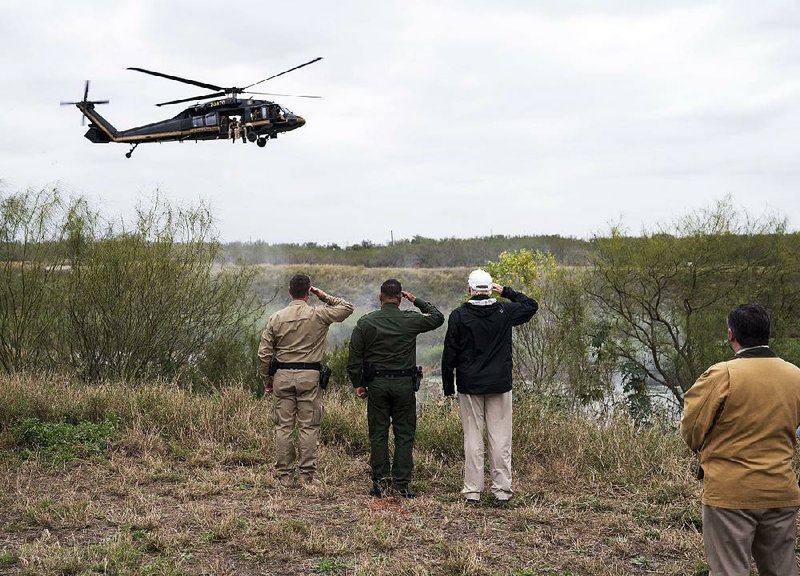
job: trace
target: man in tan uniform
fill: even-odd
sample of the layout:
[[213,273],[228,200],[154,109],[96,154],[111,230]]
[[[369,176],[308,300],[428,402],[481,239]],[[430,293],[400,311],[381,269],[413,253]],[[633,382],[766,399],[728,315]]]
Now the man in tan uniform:
[[754,303],[734,308],[728,315],[728,340],[736,358],[710,367],[685,394],[681,433],[690,448],[700,453],[700,475],[704,479],[703,508],[703,529],[705,549],[711,576],[749,576],[752,555],[762,576],[789,576],[798,574],[795,558],[795,520],[800,502],[800,489],[791,465],[797,440],[796,431],[800,422],[800,368],[779,358],[768,346],[770,319],[765,309]]
[[[311,285],[309,277],[303,274],[296,274],[290,279],[289,292],[293,299],[287,307],[270,316],[262,333],[258,354],[259,371],[267,392],[273,394],[273,418],[276,429],[276,476],[282,485],[294,485],[295,451],[291,436],[296,424],[299,431],[297,466],[300,481],[307,484],[315,481],[316,453],[322,410],[322,396],[319,384],[321,363],[325,349],[327,332],[332,323],[341,322],[353,312],[353,305],[341,298],[334,297]],[[308,302],[309,294],[315,294],[325,306],[310,306]],[[274,376],[270,374],[270,365],[274,358],[276,362]]]

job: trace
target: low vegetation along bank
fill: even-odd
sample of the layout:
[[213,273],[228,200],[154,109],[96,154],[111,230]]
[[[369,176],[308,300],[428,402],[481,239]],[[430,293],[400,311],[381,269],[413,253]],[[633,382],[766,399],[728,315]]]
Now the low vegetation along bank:
[[[691,459],[670,425],[662,425],[665,400],[679,412],[683,394],[708,365],[731,356],[725,341],[725,313],[739,302],[761,302],[772,314],[771,346],[786,360],[800,362],[800,233],[789,232],[780,217],[753,220],[725,201],[636,237],[617,229],[578,246],[582,257],[573,261],[524,237],[437,242],[419,238],[385,247],[323,248],[336,259],[318,259],[319,246],[286,260],[233,259],[238,262],[294,262],[253,266],[228,265],[206,209],[179,209],[156,197],[150,207],[139,207],[134,224],[108,223],[84,198],[65,199],[57,190],[0,195],[0,574],[363,574],[542,575],[703,574],[698,485],[691,475]],[[417,362],[426,368],[417,442],[414,486],[422,495],[414,501],[368,499],[368,443],[364,403],[354,397],[345,378],[346,340],[358,316],[376,307],[379,284],[391,275],[447,312],[461,303],[467,272],[477,262],[501,284],[517,287],[541,303],[535,320],[515,330],[513,347],[515,392],[514,455],[516,497],[509,507],[497,508],[489,501],[467,509],[460,499],[462,440],[456,405],[442,396],[436,379],[444,328],[419,337]],[[306,490],[281,490],[272,479],[273,433],[269,398],[257,399],[255,352],[264,317],[286,302],[286,280],[297,269],[310,273],[315,284],[354,302],[358,312],[329,333],[332,385],[327,393],[320,462],[322,484]]]
[[369,476],[365,405],[344,388],[326,392],[320,464],[321,485],[304,489],[280,489],[272,477],[273,435],[269,398],[256,400],[250,392],[232,386],[212,395],[197,395],[167,383],[89,386],[51,377],[5,376],[0,381],[0,574],[339,574],[544,575],[703,574],[698,487],[691,474],[690,458],[673,433],[655,426],[636,427],[626,415],[593,422],[528,397],[517,397],[514,418],[515,498],[509,507],[496,507],[489,498],[476,507],[465,507],[459,497],[462,457],[460,426],[456,404],[443,400],[423,405],[420,411],[414,486],[422,493],[418,500],[372,499],[366,495]]

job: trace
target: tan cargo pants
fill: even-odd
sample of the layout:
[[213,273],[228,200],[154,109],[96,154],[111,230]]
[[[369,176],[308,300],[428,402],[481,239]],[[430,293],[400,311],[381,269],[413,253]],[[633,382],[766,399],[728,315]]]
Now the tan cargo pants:
[[478,500],[484,486],[484,426],[487,430],[492,482],[491,490],[498,500],[508,500],[512,495],[511,451],[512,443],[512,391],[500,394],[473,395],[458,393],[459,408],[464,436],[465,465],[464,470],[464,486],[461,493],[468,500]]
[[[316,469],[316,455],[322,411],[322,395],[319,386],[319,372],[315,370],[288,370],[282,369],[277,371],[273,378],[273,420],[275,424],[276,452],[275,470],[278,478],[293,476],[296,458],[298,472],[303,479],[310,480],[313,476]],[[295,426],[298,430],[297,459],[292,436]]]
[[711,576],[746,576],[750,575],[751,555],[754,558],[761,576],[798,576],[798,571],[795,556],[796,527],[795,522],[798,507],[759,509],[725,509],[703,505],[703,529],[704,545]]

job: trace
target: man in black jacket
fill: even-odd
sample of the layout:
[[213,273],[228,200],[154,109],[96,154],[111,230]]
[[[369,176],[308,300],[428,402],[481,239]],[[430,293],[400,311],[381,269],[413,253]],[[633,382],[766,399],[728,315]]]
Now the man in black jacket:
[[[506,501],[511,497],[512,393],[512,327],[528,322],[538,310],[537,302],[523,294],[494,283],[488,273],[480,269],[472,272],[468,279],[470,299],[450,314],[442,359],[442,374],[444,394],[448,396],[455,394],[454,371],[457,379],[459,407],[464,435],[465,467],[462,494],[468,502],[479,502],[484,483],[483,462],[483,429],[487,428],[491,463],[492,491],[497,500]],[[494,292],[511,302],[498,302],[491,297]]]

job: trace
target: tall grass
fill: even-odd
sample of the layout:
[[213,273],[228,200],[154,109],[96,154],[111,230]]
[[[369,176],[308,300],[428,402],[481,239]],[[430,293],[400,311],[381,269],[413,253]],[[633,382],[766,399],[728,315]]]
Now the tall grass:
[[[259,450],[271,455],[273,427],[270,398],[258,399],[242,387],[228,387],[207,395],[192,393],[172,383],[87,385],[62,378],[45,378],[29,375],[0,376],[0,443],[13,443],[13,427],[25,419],[34,418],[42,422],[93,423],[113,422],[120,441],[133,430],[167,441],[176,441],[186,448],[215,445],[241,450]],[[566,486],[587,486],[634,491],[669,483],[683,486],[690,482],[690,456],[672,430],[658,426],[639,426],[623,414],[597,421],[550,406],[546,401],[530,396],[514,399],[514,466],[518,474],[535,476]],[[456,401],[441,399],[420,406],[415,450],[431,476],[460,465],[463,457],[461,428]],[[355,397],[350,389],[332,389],[325,393],[322,443],[358,457],[369,453],[365,402]]]

